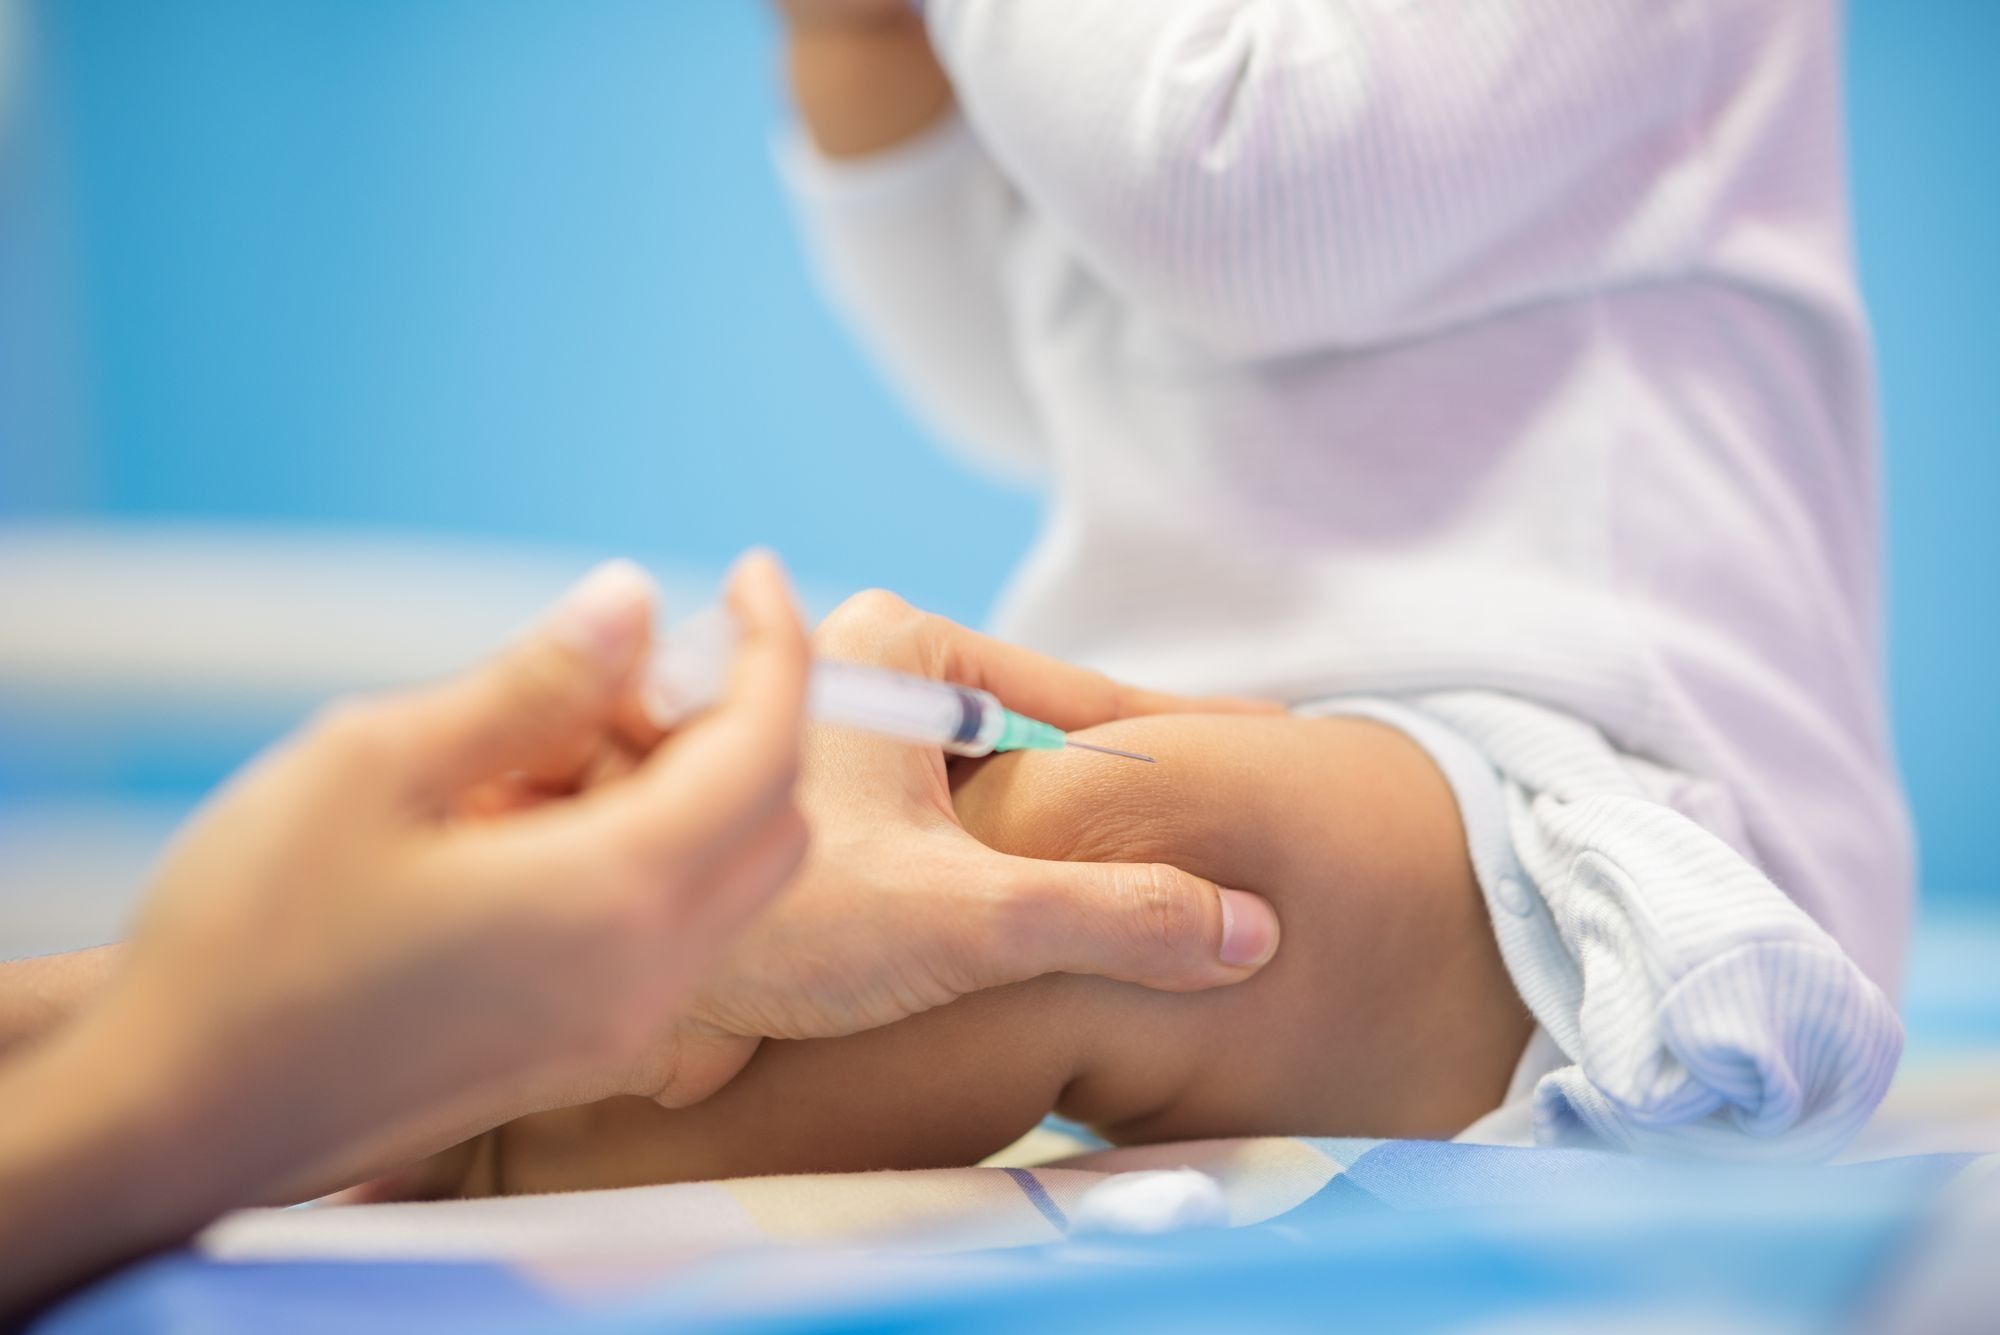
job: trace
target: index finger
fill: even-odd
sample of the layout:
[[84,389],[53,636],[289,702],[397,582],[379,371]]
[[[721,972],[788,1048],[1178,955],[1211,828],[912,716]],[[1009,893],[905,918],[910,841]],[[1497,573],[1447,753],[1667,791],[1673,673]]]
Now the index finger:
[[1284,708],[1279,702],[1238,697],[1194,697],[1133,687],[1098,672],[972,631],[945,618],[931,616],[926,628],[940,640],[942,675],[948,680],[989,691],[1009,708],[1069,732],[1125,718],[1168,713],[1283,713]]
[[596,818],[617,826],[620,837],[666,858],[684,858],[696,844],[721,849],[763,827],[775,810],[790,798],[798,767],[811,662],[806,636],[781,567],[768,554],[754,553],[744,559],[731,582],[729,602],[739,635],[725,693],[717,704],[658,747],[627,781],[611,788],[593,802]]

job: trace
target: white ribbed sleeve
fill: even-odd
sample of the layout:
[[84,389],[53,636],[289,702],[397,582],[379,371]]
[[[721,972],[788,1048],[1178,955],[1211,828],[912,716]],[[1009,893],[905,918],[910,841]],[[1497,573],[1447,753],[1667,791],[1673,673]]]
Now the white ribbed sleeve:
[[[930,27],[972,125],[1009,177],[1109,285],[1220,352],[1258,356],[1353,342],[1437,324],[1479,308],[1583,286],[1605,271],[1674,267],[1696,231],[1694,209],[1673,207],[1681,186],[1645,168],[1670,159],[1702,73],[1703,7],[1692,0],[1423,0],[929,0]],[[1552,211],[1568,219],[1559,246],[1543,244]]]
[[[1020,378],[1020,359],[1003,291],[1009,233],[1019,218],[1020,202],[961,120],[955,117],[915,141],[859,162],[825,160],[794,135],[777,152],[828,295],[851,318],[868,349],[907,394],[916,413],[943,441],[966,450],[975,461],[1016,476],[1039,474],[1045,464],[1046,432]],[[879,281],[887,271],[898,275],[894,284]]]

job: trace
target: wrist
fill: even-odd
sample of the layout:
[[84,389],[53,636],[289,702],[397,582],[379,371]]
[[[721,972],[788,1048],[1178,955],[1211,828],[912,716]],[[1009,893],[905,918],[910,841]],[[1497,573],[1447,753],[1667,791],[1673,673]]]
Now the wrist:
[[0,1074],[0,1212],[0,1248],[9,1257],[0,1286],[0,1312],[33,1297],[45,1296],[105,1267],[188,1237],[237,1199],[239,1159],[221,1110],[229,1095],[178,1062],[178,1046],[154,1025],[110,1013],[93,1013],[59,1032]]

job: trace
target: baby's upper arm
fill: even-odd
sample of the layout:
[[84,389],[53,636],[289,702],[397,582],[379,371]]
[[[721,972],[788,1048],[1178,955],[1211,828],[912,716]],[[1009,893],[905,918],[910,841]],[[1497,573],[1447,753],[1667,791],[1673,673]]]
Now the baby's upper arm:
[[1284,925],[1278,956],[1253,981],[1211,993],[1174,997],[1112,983],[1096,984],[1097,1036],[1090,1073],[1072,1087],[1071,1111],[1129,1140],[1245,1133],[1450,1134],[1498,1103],[1529,1030],[1526,1014],[1505,974],[1467,857],[1455,800],[1425,753],[1393,728],[1357,719],[1183,715],[1121,721],[1089,732],[1084,738],[1156,756],[1152,766],[1078,751],[1011,756],[989,761],[958,785],[957,810],[971,833],[1004,852],[1040,858],[1168,863],[1220,884],[1270,898]]
[[1464,882],[1470,876],[1454,801],[1426,755],[1398,732],[1367,720],[1227,715],[1174,715],[1126,720],[1079,733],[1079,738],[1155,756],[1151,765],[1076,750],[1012,755],[990,761],[960,784],[955,797],[960,818],[976,837],[1003,851],[1023,856],[1093,861],[1166,861],[1226,886],[1257,891],[1275,899],[1296,897],[1301,879],[1316,886],[1370,880]]

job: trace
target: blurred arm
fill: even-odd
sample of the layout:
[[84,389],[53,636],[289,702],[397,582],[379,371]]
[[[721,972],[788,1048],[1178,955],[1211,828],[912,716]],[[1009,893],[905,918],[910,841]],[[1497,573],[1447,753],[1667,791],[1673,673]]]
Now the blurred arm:
[[783,163],[821,279],[862,340],[931,430],[982,462],[1016,474],[1037,472],[1042,448],[1038,421],[1019,374],[1001,276],[1005,245],[1021,214],[1017,197],[955,112],[953,94],[920,20],[904,9],[896,19],[815,25],[794,17],[790,38],[791,82],[806,134],[785,153]]
[[883,17],[815,20],[792,9],[787,51],[792,92],[801,117],[817,149],[835,159],[878,153],[914,138],[946,117],[953,105],[953,92],[916,13],[899,5]]
[[12,1329],[8,1319],[113,1265],[186,1236],[237,1199],[244,1146],[270,1132],[241,1111],[258,1103],[236,1080],[194,1054],[162,1015],[109,1014],[99,1009],[0,1068],[0,1255],[0,1327]]

